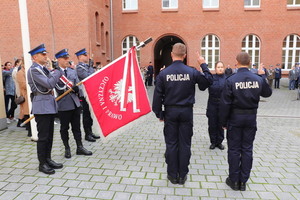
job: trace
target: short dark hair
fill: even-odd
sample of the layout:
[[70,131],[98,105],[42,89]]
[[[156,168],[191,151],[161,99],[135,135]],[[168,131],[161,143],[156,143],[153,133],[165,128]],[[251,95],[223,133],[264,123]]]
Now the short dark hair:
[[242,65],[247,66],[245,65],[249,66],[250,62],[250,58],[249,54],[245,52],[240,52],[242,53],[239,53],[236,57],[237,62]]

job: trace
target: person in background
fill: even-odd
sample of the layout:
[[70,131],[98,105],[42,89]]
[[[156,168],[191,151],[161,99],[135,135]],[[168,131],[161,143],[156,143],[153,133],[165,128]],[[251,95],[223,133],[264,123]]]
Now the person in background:
[[275,71],[272,64],[271,66],[270,64],[268,71],[267,75],[268,74],[267,78],[268,82],[268,83],[272,89],[273,83],[274,78],[275,80]]
[[223,89],[226,77],[224,73],[224,66],[223,62],[219,61],[218,61],[215,66],[215,70],[216,74],[213,74],[213,81],[212,85],[210,85],[208,89],[209,93],[209,96],[207,104],[207,110],[206,115],[208,118],[208,130],[211,144],[209,148],[212,149],[219,148],[220,150],[224,150],[224,145],[223,147],[222,143],[224,139],[224,131],[220,123],[219,117],[219,113],[220,107],[219,109],[220,99],[221,93]]
[[[14,69],[13,67],[12,77],[15,85],[16,93],[16,97],[19,97],[20,96],[20,92],[19,85],[17,82],[17,77],[16,79],[17,72],[21,69],[22,61],[21,59],[17,59],[15,62]],[[22,122],[23,116],[19,117],[21,116],[19,114],[18,120],[17,127],[20,127],[20,125]]]
[[[14,118],[15,110],[17,107],[17,106],[14,100],[15,100],[16,91],[15,86],[15,84],[12,77],[13,67],[11,62],[6,62],[4,65],[4,69],[2,72],[4,85],[5,93],[5,107],[6,111],[7,123],[11,123],[11,120],[17,120]],[[9,108],[9,104],[10,102],[10,106]]]
[[251,72],[257,74],[258,72],[258,70],[256,64],[253,64],[251,68],[250,69]]
[[278,62],[276,65],[275,72],[275,79],[274,88],[280,89],[279,85],[280,87],[280,80],[282,76],[281,70],[281,66]]
[[298,78],[295,70],[295,66],[293,66],[291,70],[289,72],[289,90],[295,90],[295,82],[297,79]]
[[[18,86],[20,90],[20,96],[22,96],[26,99],[25,100],[24,102],[20,104],[20,109],[19,120],[20,118],[22,122],[28,119],[29,117],[29,110],[27,90],[26,83],[26,79],[24,63],[22,60],[20,67],[21,67],[19,71],[17,72],[16,77],[17,82],[16,85],[18,85]],[[29,122],[25,125],[27,132],[28,130],[27,136],[30,137],[32,136],[30,122]]]
[[150,60],[148,67],[147,66],[148,81],[148,86],[152,86],[153,84],[153,79],[154,69],[151,61]]
[[233,72],[232,68],[229,66],[231,65],[227,65],[227,68],[225,70],[225,75],[228,76],[232,74]]

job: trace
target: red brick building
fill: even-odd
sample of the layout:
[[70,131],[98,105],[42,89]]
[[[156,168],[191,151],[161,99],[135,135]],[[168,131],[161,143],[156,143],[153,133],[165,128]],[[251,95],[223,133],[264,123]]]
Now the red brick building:
[[[147,65],[151,61],[155,64],[156,71],[163,66],[171,63],[170,55],[171,45],[178,41],[186,44],[188,49],[187,65],[196,65],[194,52],[201,51],[211,67],[218,60],[222,60],[227,65],[235,65],[235,55],[242,50],[251,53],[253,63],[263,62],[267,65],[284,64],[284,69],[290,69],[296,62],[300,62],[300,5],[298,0],[282,0],[278,1],[270,0],[246,0],[242,1],[224,0],[198,0],[194,1],[168,0],[145,1],[137,0],[27,0],[31,48],[45,42],[50,58],[53,58],[54,54],[63,48],[69,48],[73,60],[77,61],[73,53],[82,48],[87,48],[96,63],[100,63],[104,65],[122,54],[135,42],[142,41],[149,37],[153,37],[153,42],[139,52],[141,66]],[[2,10],[0,14],[0,55],[3,62],[8,60],[12,61],[14,57],[20,57],[22,53],[18,0],[5,0],[1,2]]]

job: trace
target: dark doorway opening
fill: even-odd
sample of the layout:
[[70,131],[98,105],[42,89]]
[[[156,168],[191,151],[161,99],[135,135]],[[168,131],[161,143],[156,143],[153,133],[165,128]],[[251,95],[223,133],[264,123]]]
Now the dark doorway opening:
[[[172,47],[174,44],[179,42],[184,44],[184,43],[179,37],[171,35],[167,35],[169,36],[165,36],[158,40],[154,48],[154,60],[155,76],[157,75],[162,67],[168,67],[172,62],[171,54],[172,48]],[[186,59],[185,57],[184,63],[186,64]]]

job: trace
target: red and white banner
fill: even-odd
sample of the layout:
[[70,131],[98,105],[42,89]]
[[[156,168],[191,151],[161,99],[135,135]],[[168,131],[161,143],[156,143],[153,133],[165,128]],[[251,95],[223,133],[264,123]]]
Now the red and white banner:
[[137,59],[136,52],[136,48],[132,47],[128,52],[92,75],[82,81],[86,96],[86,98],[90,105],[90,109],[94,114],[95,119],[94,122],[99,124],[101,131],[101,136],[106,137],[116,130],[144,115],[150,112],[151,110],[150,104]]
[[66,76],[62,75],[60,78],[60,82],[61,80],[67,87],[69,89],[73,87],[73,83],[72,82],[68,80]]

